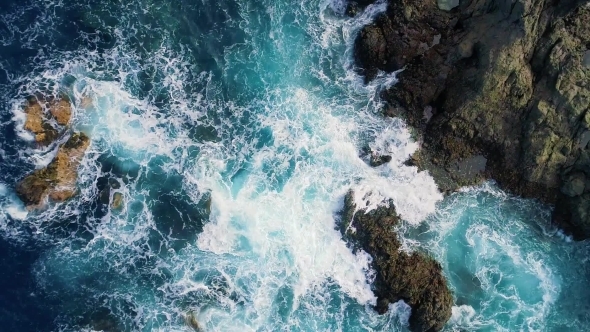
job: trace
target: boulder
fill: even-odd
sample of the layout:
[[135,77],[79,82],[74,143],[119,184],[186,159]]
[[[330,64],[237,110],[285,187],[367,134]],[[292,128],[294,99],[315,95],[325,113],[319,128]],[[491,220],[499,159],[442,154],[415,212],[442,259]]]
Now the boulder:
[[123,194],[119,192],[115,192],[113,195],[113,200],[111,204],[112,209],[117,210],[121,209],[123,205]]
[[344,209],[339,226],[343,236],[355,250],[361,249],[367,252],[373,259],[372,264],[377,274],[375,279],[374,288],[375,294],[378,298],[377,309],[381,313],[388,311],[388,304],[402,300],[412,307],[412,313],[409,320],[411,330],[415,332],[420,331],[437,331],[441,330],[450,317],[452,312],[453,298],[439,263],[425,253],[421,252],[406,253],[400,250],[401,244],[394,232],[394,228],[400,220],[392,204],[369,212],[358,210],[354,203],[353,193],[349,192],[346,196]]
[[17,184],[16,189],[17,194],[29,209],[42,208],[47,198],[48,199],[59,202],[64,201],[74,196],[76,190],[77,170],[86,150],[90,143],[90,139],[83,133],[74,133],[63,145],[59,147],[56,157],[47,167],[35,171]]
[[[371,80],[380,70],[389,72],[402,68],[398,83],[382,94],[388,105],[384,111],[387,115],[404,117],[424,142],[414,161],[417,166],[430,171],[443,191],[454,191],[460,186],[476,184],[485,179],[495,179],[502,188],[518,195],[539,199],[549,204],[557,204],[553,219],[579,239],[590,238],[590,220],[584,212],[585,200],[581,199],[590,189],[578,182],[566,184],[571,174],[590,169],[589,145],[590,113],[590,68],[586,65],[590,40],[590,8],[587,0],[552,1],[548,0],[498,0],[466,1],[449,12],[440,10],[436,2],[427,0],[390,0],[388,10],[360,32],[355,41],[355,59],[366,80]],[[411,19],[406,18],[408,12],[412,13]]]
[[64,126],[68,124],[71,118],[72,112],[71,106],[69,100],[62,99],[57,101],[53,101],[49,103],[49,109],[50,113],[55,119],[59,125]]
[[388,155],[379,155],[372,153],[369,162],[370,166],[375,167],[377,167],[390,162],[392,159],[392,157]]
[[184,318],[186,325],[196,332],[200,332],[203,331],[199,324],[195,314],[194,312],[190,312],[186,314]]
[[[72,109],[68,98],[54,99],[48,99],[40,97],[38,98],[30,98],[25,106],[24,110],[26,117],[24,128],[34,134],[36,142],[42,145],[48,145],[59,137],[60,130],[59,126],[66,126],[70,121],[72,113]],[[58,126],[57,127],[52,124],[53,119]]]

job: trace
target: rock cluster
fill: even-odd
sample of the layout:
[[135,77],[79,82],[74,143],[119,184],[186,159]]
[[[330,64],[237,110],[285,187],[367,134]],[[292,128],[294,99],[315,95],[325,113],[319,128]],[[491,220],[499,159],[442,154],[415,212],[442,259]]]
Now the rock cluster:
[[[29,209],[41,208],[47,199],[59,202],[64,201],[72,197],[76,193],[77,170],[90,143],[90,138],[83,133],[72,133],[67,141],[59,147],[55,159],[46,167],[35,171],[27,176],[17,184],[16,189],[17,194]],[[33,133],[38,144],[47,145],[56,140],[61,134],[65,133],[65,128],[69,123],[72,111],[68,98],[54,99],[37,98],[29,100],[25,108],[26,119],[24,128]]]
[[358,210],[354,203],[353,193],[349,192],[345,198],[345,206],[341,218],[340,229],[344,237],[356,249],[362,249],[373,257],[373,267],[377,273],[374,285],[374,291],[378,299],[377,310],[382,313],[388,310],[388,304],[402,300],[412,307],[412,312],[409,322],[412,331],[439,331],[450,317],[453,299],[439,263],[424,253],[416,252],[409,254],[400,250],[401,245],[393,229],[400,220],[393,206],[370,211]]
[[[373,79],[379,70],[390,71],[405,69],[398,75],[400,82],[382,94],[388,105],[385,114],[404,117],[417,131],[423,147],[410,162],[430,171],[443,191],[454,190],[460,186],[471,185],[488,178],[495,179],[501,187],[521,196],[537,198],[556,206],[553,219],[578,239],[590,238],[590,8],[587,0],[466,0],[461,2],[420,0],[390,0],[387,12],[377,17],[374,23],[363,28],[355,41],[355,59],[367,81]],[[450,5],[443,9],[439,8],[443,2]]]

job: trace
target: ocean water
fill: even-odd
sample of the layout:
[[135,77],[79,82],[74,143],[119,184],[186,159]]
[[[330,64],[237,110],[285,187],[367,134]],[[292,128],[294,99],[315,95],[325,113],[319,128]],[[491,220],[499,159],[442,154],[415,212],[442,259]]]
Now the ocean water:
[[[378,93],[396,82],[395,74],[382,74],[368,86],[353,71],[352,44],[357,31],[387,7],[379,1],[354,18],[345,17],[342,1],[184,0],[5,0],[0,3],[0,247],[0,331],[191,331],[186,317],[193,317],[204,331],[406,331],[410,308],[402,302],[394,303],[386,315],[376,315],[369,255],[351,253],[335,228],[335,217],[349,188],[356,190],[358,203],[371,209],[392,199],[405,222],[397,229],[406,250],[426,250],[441,262],[456,299],[446,331],[585,331],[590,321],[589,244],[571,241],[550,224],[550,208],[505,194],[490,183],[443,198],[429,174],[402,164],[419,146],[402,120],[382,118]],[[93,140],[79,170],[79,194],[67,203],[52,205],[40,213],[28,213],[14,194],[14,184],[28,173],[51,162],[58,145],[37,149],[23,128],[23,102],[34,93],[69,96],[75,106],[71,128],[87,133]],[[373,169],[359,153],[366,146],[393,157],[390,163]],[[123,195],[123,208],[115,211],[109,204],[116,192]]]

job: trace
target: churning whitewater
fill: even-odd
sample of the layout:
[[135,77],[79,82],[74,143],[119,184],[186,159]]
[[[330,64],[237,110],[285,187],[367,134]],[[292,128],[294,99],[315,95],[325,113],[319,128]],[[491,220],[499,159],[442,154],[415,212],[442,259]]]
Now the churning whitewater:
[[[382,117],[379,91],[395,83],[395,75],[381,75],[369,86],[353,71],[352,44],[359,29],[387,7],[379,1],[354,18],[345,17],[342,1],[181,1],[147,0],[115,1],[9,1],[0,5],[0,87],[2,111],[0,226],[3,277],[0,293],[0,324],[11,331],[191,331],[190,321],[197,321],[203,331],[406,331],[410,309],[404,302],[395,303],[385,315],[376,314],[369,255],[352,253],[334,226],[346,192],[354,188],[358,205],[372,209],[392,199],[405,223],[397,230],[406,250],[425,249],[442,264],[456,301],[447,331],[583,331],[589,322],[587,244],[571,242],[549,224],[549,210],[537,203],[507,196],[490,183],[478,188],[467,188],[444,199],[429,175],[403,163],[419,146],[402,120]],[[54,204],[39,212],[28,212],[16,196],[13,186],[32,170],[46,166],[56,156],[58,144],[35,148],[31,134],[24,130],[23,103],[37,93],[68,96],[75,107],[71,127],[88,135],[92,141],[79,169],[78,194],[66,203]],[[392,161],[374,169],[359,153],[366,146],[381,154],[392,155]],[[120,184],[107,194],[110,202],[117,193],[123,196],[122,210],[103,203],[105,185],[114,182]]]

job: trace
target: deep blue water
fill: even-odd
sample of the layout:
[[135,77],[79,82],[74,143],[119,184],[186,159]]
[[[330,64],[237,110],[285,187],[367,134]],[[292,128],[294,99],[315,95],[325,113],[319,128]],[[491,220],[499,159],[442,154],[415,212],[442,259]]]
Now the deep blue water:
[[[205,331],[406,331],[409,308],[401,302],[393,305],[387,315],[378,316],[372,309],[375,300],[370,290],[369,258],[363,254],[353,255],[335,229],[334,215],[341,207],[343,196],[351,187],[370,209],[392,198],[405,223],[398,229],[408,250],[424,248],[441,262],[455,295],[454,314],[445,331],[583,331],[589,326],[588,244],[571,242],[549,223],[549,209],[534,202],[508,196],[490,183],[442,198],[430,176],[402,163],[418,146],[401,120],[381,118],[378,92],[396,82],[394,75],[382,75],[367,87],[352,69],[352,43],[356,32],[386,6],[379,2],[354,19],[342,16],[343,6],[338,0],[294,3],[283,1],[46,0],[0,2],[0,109],[2,138],[0,142],[0,322],[3,331],[190,331],[184,317],[194,315]],[[34,148],[22,128],[22,104],[28,96],[38,92],[50,95],[67,94],[75,106],[72,129],[86,132],[93,140],[80,169],[78,196],[39,213],[27,213],[14,194],[14,184],[32,170],[49,163],[56,147]],[[358,152],[367,145],[394,158],[389,164],[372,169]],[[124,195],[123,210],[113,211],[108,204],[116,191]],[[119,185],[105,195],[103,189],[115,182]]]

